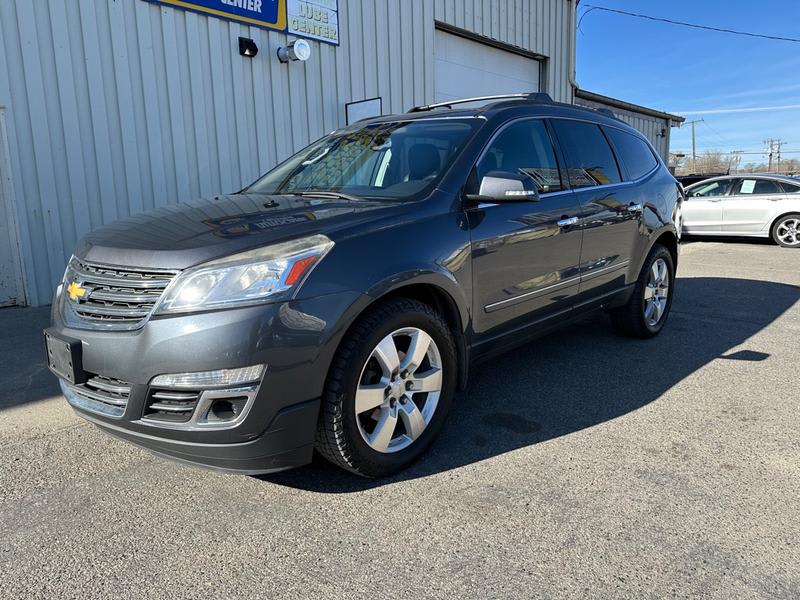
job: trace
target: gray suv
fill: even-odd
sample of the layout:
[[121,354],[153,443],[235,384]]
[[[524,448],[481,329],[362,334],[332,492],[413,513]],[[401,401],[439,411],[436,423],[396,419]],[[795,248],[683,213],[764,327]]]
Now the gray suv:
[[621,334],[649,339],[663,329],[670,309],[678,255],[676,219],[682,199],[680,187],[642,135],[608,114],[554,102],[540,93],[476,99],[415,108],[410,113],[364,120],[318,140],[238,193],[169,207],[120,221],[90,233],[78,244],[53,299],[52,326],[45,333],[49,364],[74,410],[107,432],[169,458],[240,473],[265,473],[308,464],[315,450],[339,466],[366,477],[386,476],[418,458],[437,436],[458,390],[464,390],[470,365],[517,346],[591,311],[606,311]]

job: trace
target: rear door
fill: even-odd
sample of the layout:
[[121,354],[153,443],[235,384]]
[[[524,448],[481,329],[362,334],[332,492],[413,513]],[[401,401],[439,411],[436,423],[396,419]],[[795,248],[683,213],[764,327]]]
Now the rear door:
[[778,205],[786,194],[779,181],[768,179],[743,177],[734,184],[731,194],[722,200],[722,231],[728,233],[757,233],[764,229],[765,224],[769,223],[778,210]]
[[607,138],[600,126],[595,123],[568,119],[554,119],[552,123],[566,160],[569,182],[581,207],[580,227],[583,232],[582,248],[580,262],[581,283],[579,300],[587,299],[617,290],[624,285],[631,258],[639,236],[642,200],[637,194],[638,189],[623,182],[620,168]]
[[731,189],[734,181],[733,179],[723,179],[699,183],[689,187],[686,191],[686,200],[682,205],[683,232],[693,234],[722,233],[723,210],[721,202],[727,196]]

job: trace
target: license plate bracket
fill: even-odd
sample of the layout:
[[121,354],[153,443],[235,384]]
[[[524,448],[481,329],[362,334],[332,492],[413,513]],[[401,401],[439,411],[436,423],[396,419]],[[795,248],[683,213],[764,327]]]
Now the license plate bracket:
[[82,366],[82,344],[80,340],[56,334],[49,329],[44,331],[48,367],[53,373],[75,385],[85,383],[88,377]]

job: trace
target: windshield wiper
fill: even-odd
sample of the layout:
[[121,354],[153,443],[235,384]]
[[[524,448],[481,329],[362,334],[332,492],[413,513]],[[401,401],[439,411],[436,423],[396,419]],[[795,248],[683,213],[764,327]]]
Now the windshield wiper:
[[327,190],[321,190],[317,191],[313,190],[306,190],[304,191],[298,191],[292,192],[289,194],[304,197],[313,197],[322,198],[339,199],[351,201],[363,201],[364,199],[349,195],[339,192]]

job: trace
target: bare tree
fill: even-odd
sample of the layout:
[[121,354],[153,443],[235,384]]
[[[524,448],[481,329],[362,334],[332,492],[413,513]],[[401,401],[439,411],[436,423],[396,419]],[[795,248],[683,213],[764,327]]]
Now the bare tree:
[[698,156],[695,161],[690,158],[682,160],[677,166],[676,172],[680,175],[697,174],[728,173],[731,166],[731,160],[729,155],[718,152],[707,151],[703,154]]

